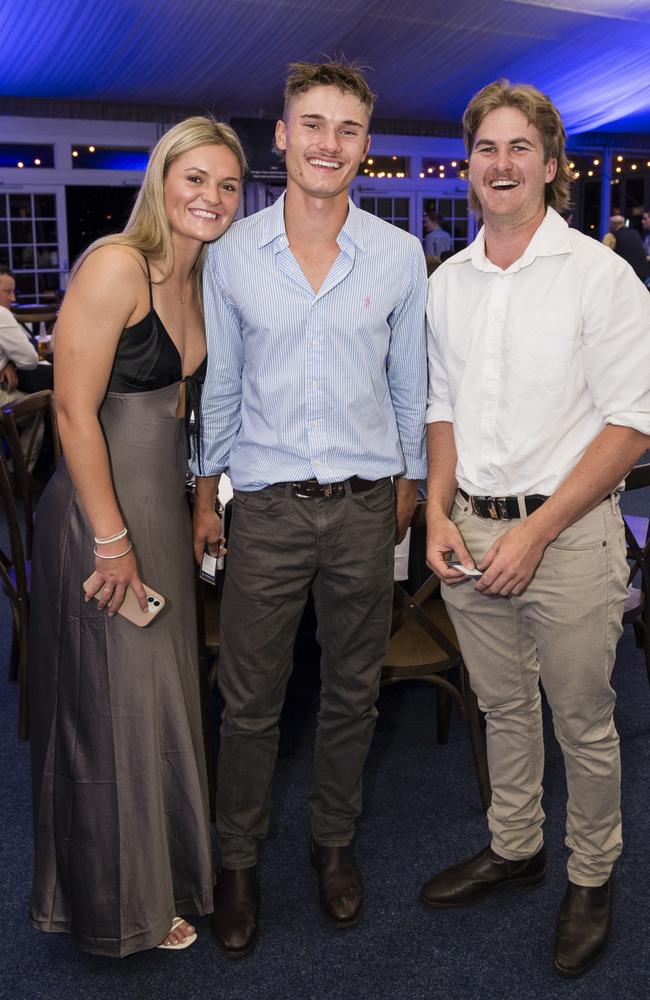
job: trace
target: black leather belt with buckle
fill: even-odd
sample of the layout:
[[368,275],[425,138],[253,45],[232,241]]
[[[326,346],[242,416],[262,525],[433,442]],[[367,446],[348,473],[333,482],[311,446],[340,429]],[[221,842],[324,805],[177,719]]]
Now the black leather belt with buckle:
[[386,478],[375,481],[367,480],[354,476],[344,482],[321,484],[315,479],[299,482],[294,482],[290,484],[293,496],[300,498],[324,498],[328,499],[345,497],[346,483],[352,493],[365,492],[386,481]]
[[[463,490],[459,488],[459,491],[465,500],[469,501],[472,511],[478,516],[495,520],[520,518],[521,514],[518,497],[514,496],[502,497],[484,497],[470,496]],[[526,513],[531,514],[542,506],[549,496],[535,494],[522,497]]]

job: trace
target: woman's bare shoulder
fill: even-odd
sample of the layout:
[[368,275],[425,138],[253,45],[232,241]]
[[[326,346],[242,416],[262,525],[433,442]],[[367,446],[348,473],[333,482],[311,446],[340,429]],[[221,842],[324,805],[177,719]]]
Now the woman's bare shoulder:
[[146,265],[144,255],[134,248],[123,244],[112,243],[102,245],[91,251],[83,261],[79,269],[79,275],[83,274],[96,276],[102,273],[131,282],[141,282],[143,277],[147,279]]

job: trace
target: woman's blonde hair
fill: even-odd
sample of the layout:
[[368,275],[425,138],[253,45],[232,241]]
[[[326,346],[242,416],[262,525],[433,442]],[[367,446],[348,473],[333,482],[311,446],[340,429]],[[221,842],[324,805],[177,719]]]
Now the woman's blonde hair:
[[[207,116],[196,116],[184,120],[174,126],[162,136],[152,151],[142,184],[127,223],[123,232],[102,237],[93,243],[77,260],[72,270],[72,277],[89,254],[100,247],[108,245],[119,245],[131,247],[143,254],[145,258],[162,262],[164,269],[170,273],[173,267],[174,258],[170,227],[165,210],[164,193],[164,183],[171,165],[182,155],[199,146],[206,145],[224,145],[233,153],[238,162],[243,177],[247,167],[245,154],[236,133],[227,125]],[[201,275],[207,247],[204,243],[192,270],[192,277],[197,293],[201,291]]]
[[[551,159],[557,160],[556,176],[545,186],[545,203],[559,212],[568,207],[570,200],[570,185],[572,178],[566,154],[566,132],[559,112],[547,96],[531,85],[523,84],[512,84],[506,79],[499,79],[485,87],[473,96],[466,109],[463,118],[463,131],[467,153],[471,156],[478,128],[488,113],[503,107],[512,107],[522,112],[530,123],[539,131],[543,143],[545,164]],[[470,206],[476,213],[481,210],[479,201],[470,184],[469,198]]]

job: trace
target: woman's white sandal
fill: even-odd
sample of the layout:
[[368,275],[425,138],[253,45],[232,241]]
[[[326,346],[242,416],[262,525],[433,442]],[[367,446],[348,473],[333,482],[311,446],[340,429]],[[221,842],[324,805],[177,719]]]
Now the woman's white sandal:
[[[157,948],[168,950],[181,950],[193,944],[197,939],[197,933],[193,932],[185,937],[178,943],[170,944],[161,943]],[[169,933],[173,932],[179,925],[185,922],[183,918],[176,916],[173,919],[171,928]]]

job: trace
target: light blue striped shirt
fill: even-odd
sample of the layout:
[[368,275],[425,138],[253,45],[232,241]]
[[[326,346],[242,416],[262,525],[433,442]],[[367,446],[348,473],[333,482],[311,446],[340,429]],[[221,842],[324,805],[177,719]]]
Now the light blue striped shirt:
[[236,490],[253,490],[279,482],[315,479],[322,483],[341,481],[355,475],[372,480],[401,473],[414,480],[426,476],[424,425],[427,385],[425,321],[426,275],[422,249],[416,238],[350,204],[348,218],[337,239],[340,251],[318,293],[314,293],[289,247],[284,221],[283,196],[273,206],[234,224],[209,250],[204,277],[204,297],[208,358],[201,410],[201,469],[194,454],[190,465],[194,473],[208,477],[227,471]]

